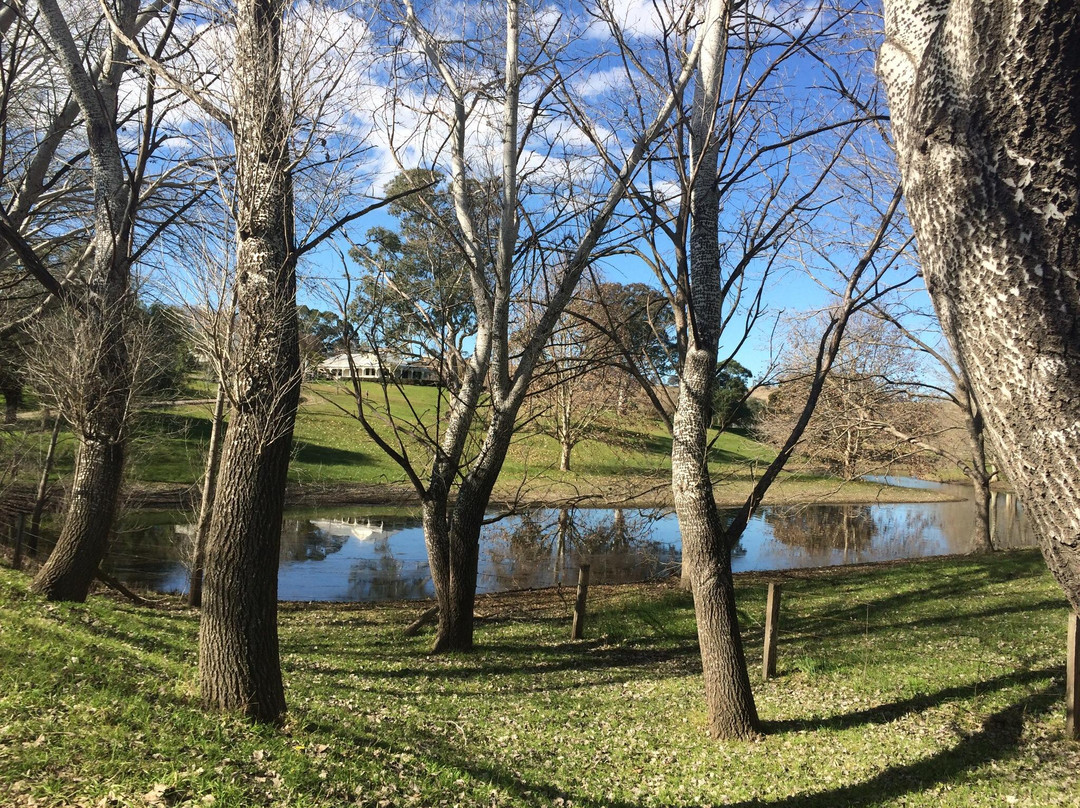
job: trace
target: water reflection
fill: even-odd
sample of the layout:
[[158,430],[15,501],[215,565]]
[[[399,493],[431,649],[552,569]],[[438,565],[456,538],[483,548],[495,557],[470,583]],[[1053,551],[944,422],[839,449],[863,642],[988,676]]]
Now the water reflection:
[[[681,547],[677,521],[669,511],[568,508],[543,509],[498,520],[485,529],[480,550],[478,592],[574,584],[580,563],[590,562],[594,583],[642,580],[678,569]],[[974,509],[969,500],[953,502],[888,505],[837,505],[764,508],[751,522],[732,555],[735,571],[818,566],[967,552],[970,548]],[[283,600],[368,601],[423,598],[433,596],[420,518],[409,510],[375,507],[287,514],[283,525],[278,593]],[[124,581],[159,591],[185,592],[190,545],[190,518],[179,514],[138,513],[123,521],[105,564],[107,571]],[[1014,494],[995,494],[995,544],[999,547],[1030,546],[1034,543]]]
[[481,549],[480,587],[487,591],[542,587],[575,582],[579,564],[590,563],[592,581],[612,583],[643,580],[665,573],[677,566],[681,555],[677,538],[656,539],[653,535],[653,526],[670,520],[671,514],[662,511],[563,508],[538,510],[506,519],[489,527],[484,536]]

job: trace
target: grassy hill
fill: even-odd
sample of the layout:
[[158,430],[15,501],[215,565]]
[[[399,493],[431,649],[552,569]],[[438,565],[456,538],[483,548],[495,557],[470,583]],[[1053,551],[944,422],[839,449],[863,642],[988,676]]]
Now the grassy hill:
[[[592,436],[574,448],[571,472],[559,472],[559,443],[530,424],[516,437],[507,457],[496,498],[544,501],[590,497],[610,503],[631,500],[661,503],[668,501],[671,440],[661,422],[640,411],[621,418],[613,412],[598,420]],[[408,489],[407,479],[399,467],[371,441],[356,418],[354,400],[345,388],[326,382],[305,385],[295,429],[290,479],[295,486],[321,489],[323,497],[338,488],[344,498],[378,499],[381,491]],[[129,480],[137,486],[172,488],[195,485],[200,479],[210,434],[211,405],[205,402],[156,407],[142,414],[136,422],[128,469]],[[762,468],[775,455],[771,448],[742,435],[729,432],[717,435],[710,454],[719,500],[734,503],[745,497]],[[928,492],[901,492],[867,484],[840,485],[838,480],[800,473],[784,474],[771,495],[772,501],[862,501],[934,498]],[[378,408],[434,431],[440,418],[436,387],[408,386],[388,389],[386,402],[376,400],[371,419],[388,439],[394,435]],[[426,468],[429,454],[422,443],[406,435],[403,441],[417,467]],[[74,446],[70,438],[61,444],[57,469],[61,475],[71,470]],[[24,418],[25,436],[37,447],[28,457],[40,456],[47,433],[32,430],[33,422]],[[374,386],[371,395],[382,396]]]

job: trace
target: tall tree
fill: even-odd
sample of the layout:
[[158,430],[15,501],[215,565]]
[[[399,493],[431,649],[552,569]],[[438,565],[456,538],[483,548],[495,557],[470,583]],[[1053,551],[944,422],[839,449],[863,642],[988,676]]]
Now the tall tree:
[[206,705],[243,712],[257,720],[276,721],[285,710],[277,637],[277,577],[282,515],[293,428],[299,397],[300,373],[296,303],[296,258],[289,137],[292,131],[282,96],[282,23],[287,0],[239,0],[235,12],[236,28],[231,125],[235,151],[236,282],[237,344],[229,386],[232,411],[222,451],[205,565],[199,645],[200,687]]
[[[349,255],[362,267],[348,313],[350,326],[368,347],[377,351],[392,345],[397,355],[430,361],[440,369],[439,377],[456,387],[464,371],[467,342],[476,330],[476,318],[467,264],[462,252],[462,235],[455,217],[452,193],[440,171],[419,168],[401,172],[383,190],[387,198],[399,198],[387,208],[397,220],[396,228],[377,227],[367,230],[366,244],[352,248]],[[468,180],[468,194],[485,232],[484,240],[490,242],[495,205],[479,182]]]
[[879,67],[886,86],[905,193],[929,290],[955,354],[964,367],[985,418],[995,453],[1025,506],[1049,566],[1075,609],[1080,607],[1080,401],[1080,283],[1075,269],[1080,262],[1080,231],[1076,224],[1080,191],[1080,8],[1071,0],[970,2],[963,0],[885,0],[885,37]]
[[[33,589],[53,600],[84,600],[108,543],[113,524],[125,458],[125,430],[132,379],[125,330],[129,325],[132,300],[130,277],[135,215],[145,161],[132,174],[119,143],[119,86],[128,62],[128,48],[118,36],[109,37],[100,72],[88,72],[66,16],[55,0],[39,0],[43,24],[59,65],[85,122],[94,199],[93,214],[92,256],[84,292],[69,301],[69,314],[78,324],[78,335],[85,352],[79,372],[79,403],[66,417],[79,436],[75,470],[63,527],[56,545],[34,581]],[[13,228],[4,228],[4,237],[25,263],[42,262]],[[125,0],[117,6],[121,24],[131,32],[137,24],[138,0]],[[59,297],[62,288],[43,266],[36,268],[50,292]]]
[[[693,591],[708,710],[708,729],[715,738],[749,738],[760,730],[740,636],[731,569],[731,553],[762,499],[790,457],[814,409],[839,348],[849,318],[885,288],[891,257],[876,255],[890,233],[899,198],[898,192],[859,245],[843,251],[844,262],[834,250],[833,233],[823,226],[815,245],[808,237],[822,210],[820,193],[867,113],[865,104],[839,105],[824,120],[800,107],[801,115],[774,114],[790,107],[790,80],[783,68],[810,51],[823,57],[844,15],[828,17],[820,4],[809,16],[801,3],[782,6],[725,8],[698,34],[706,41],[696,85],[665,145],[668,160],[657,162],[634,197],[648,223],[646,256],[673,306],[679,357],[679,395],[672,423],[672,488],[683,541],[683,571]],[[836,273],[830,281],[835,297],[824,313],[807,395],[789,436],[733,517],[722,518],[716,506],[709,460],[711,418],[722,345],[729,359],[751,334],[764,309],[763,293],[797,238]]]

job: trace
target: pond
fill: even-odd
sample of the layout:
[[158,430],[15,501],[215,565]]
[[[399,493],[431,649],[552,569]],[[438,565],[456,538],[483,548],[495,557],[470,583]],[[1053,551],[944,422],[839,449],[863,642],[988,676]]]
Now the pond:
[[[574,584],[579,564],[589,562],[593,583],[617,583],[649,579],[677,571],[682,554],[677,519],[669,510],[576,508],[568,510],[544,509],[500,520],[485,528],[480,553],[478,592],[486,592]],[[734,571],[814,567],[968,552],[971,542],[973,507],[969,500],[951,502],[906,504],[823,505],[763,508],[753,519],[733,552]],[[368,601],[433,597],[419,515],[412,510],[390,507],[338,508],[287,512],[283,527],[279,581],[279,598],[291,601]],[[103,566],[121,581],[163,592],[186,592],[192,529],[187,516],[146,512],[128,517],[121,527]],[[1014,494],[996,494],[995,545],[1002,548],[1034,545]],[[967,490],[959,485],[954,493],[963,496]]]

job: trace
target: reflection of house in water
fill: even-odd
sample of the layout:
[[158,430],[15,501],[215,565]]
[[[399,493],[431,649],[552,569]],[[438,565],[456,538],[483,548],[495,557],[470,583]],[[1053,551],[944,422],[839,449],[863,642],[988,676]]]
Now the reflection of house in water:
[[378,515],[323,519],[287,520],[283,531],[282,564],[279,580],[279,596],[286,600],[360,601],[430,597],[430,579],[419,522],[416,518]]
[[328,536],[341,537],[354,537],[362,541],[369,541],[386,540],[398,530],[393,528],[387,529],[385,521],[381,519],[377,522],[373,522],[370,518],[346,518],[344,519],[314,520],[310,523]]

